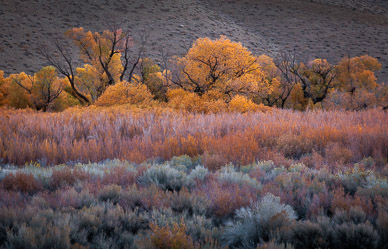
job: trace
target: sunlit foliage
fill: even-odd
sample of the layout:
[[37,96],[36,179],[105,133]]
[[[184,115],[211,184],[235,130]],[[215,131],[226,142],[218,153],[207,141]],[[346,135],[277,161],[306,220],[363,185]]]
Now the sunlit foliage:
[[223,94],[223,97],[228,103],[235,94],[247,94],[260,91],[272,91],[268,87],[268,83],[260,66],[257,62],[257,58],[251,54],[248,50],[239,43],[233,42],[223,36],[215,41],[208,38],[201,38],[194,42],[193,46],[183,58],[177,58],[177,62],[180,72],[180,77],[176,84],[186,90],[195,93],[200,96],[207,93],[212,90],[216,90]]
[[131,84],[127,82],[120,82],[115,85],[108,87],[104,94],[100,96],[97,100],[95,104],[99,106],[108,106],[128,104],[135,105],[144,105],[144,106],[148,105],[150,106],[153,101],[153,97],[145,84],[139,84],[135,83]]
[[[230,111],[234,112],[267,111],[265,106],[298,110],[332,109],[359,110],[377,107],[385,109],[388,107],[388,91],[385,84],[377,82],[375,72],[381,69],[381,65],[376,58],[365,55],[359,57],[343,58],[338,65],[330,64],[327,60],[318,58],[307,62],[296,61],[295,56],[285,55],[274,58],[264,55],[256,56],[240,43],[233,42],[224,36],[214,40],[207,38],[198,38],[184,57],[164,58],[163,68],[148,58],[142,58],[142,49],[131,66],[129,49],[132,45],[130,34],[114,27],[102,32],[86,31],[82,28],[74,28],[66,32],[66,36],[72,40],[79,50],[81,59],[86,63],[81,67],[75,67],[61,48],[60,50],[69,68],[64,67],[55,60],[49,60],[54,67],[45,67],[33,75],[28,75],[23,72],[5,77],[2,71],[0,78],[0,105],[17,108],[30,108],[46,111],[61,111],[71,106],[96,104],[105,106],[126,104],[137,105],[142,101],[142,107],[166,106],[176,109],[191,112],[214,113]],[[66,78],[59,78],[58,73],[62,74]],[[150,95],[155,100],[150,102]],[[123,79],[129,74],[128,80]]]

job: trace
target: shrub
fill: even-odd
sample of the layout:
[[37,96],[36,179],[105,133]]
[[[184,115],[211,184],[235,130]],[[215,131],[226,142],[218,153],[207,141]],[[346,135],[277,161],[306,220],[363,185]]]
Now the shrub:
[[278,138],[276,142],[277,143],[277,147],[286,157],[291,158],[298,159],[305,154],[310,153],[311,153],[313,146],[312,141],[303,138],[302,136],[293,134],[286,134],[279,137]]
[[220,168],[228,163],[228,159],[227,159],[222,155],[218,154],[208,153],[207,152],[202,155],[202,160],[205,166],[210,170],[214,171],[220,169]]
[[179,168],[183,166],[184,170],[189,170],[187,171],[194,169],[197,165],[198,167],[199,162],[191,158],[190,156],[186,155],[182,155],[180,156],[174,156],[169,162],[169,164],[173,167]]
[[7,240],[5,248],[34,248],[49,248],[68,249],[70,246],[70,229],[68,216],[55,213],[50,210],[38,212],[33,219],[28,222],[28,224],[24,223],[19,226],[14,227],[14,229],[7,231]]
[[167,91],[168,105],[168,106],[175,109],[188,111],[191,112],[205,112],[207,111],[205,107],[203,98],[202,98],[198,95],[194,93],[189,92],[182,89],[170,89]]
[[99,192],[98,197],[99,200],[105,202],[109,201],[113,203],[113,204],[117,204],[119,202],[122,190],[122,189],[120,186],[116,185],[109,185],[107,186],[106,186]]
[[175,191],[173,190],[179,191],[187,182],[187,178],[185,173],[170,167],[169,165],[163,165],[159,166],[154,166],[147,169],[143,174],[143,175],[138,178],[138,183],[145,185],[155,184],[164,190]]
[[67,189],[59,189],[54,192],[50,195],[49,196],[45,195],[42,195],[46,200],[51,208],[58,209],[66,207],[72,207],[78,209],[85,207],[89,207],[92,203],[96,202],[95,198],[94,197],[91,193],[89,193],[88,189],[84,189],[80,192],[79,192],[74,188],[71,188]]
[[146,85],[142,84],[137,84],[125,82],[120,82],[112,86],[109,86],[101,96],[96,100],[95,104],[99,106],[109,106],[126,104],[137,105],[146,105],[153,102],[153,97]]
[[333,221],[338,224],[342,224],[347,222],[351,222],[355,224],[365,223],[367,217],[366,216],[365,212],[363,211],[361,207],[356,206],[354,207],[350,207],[350,209],[348,211],[344,210],[335,210],[335,213],[333,217]]
[[150,227],[152,232],[150,237],[153,247],[159,249],[176,249],[183,248],[190,249],[199,248],[194,243],[191,237],[186,234],[186,226],[182,220],[179,224],[173,223],[172,227],[168,226],[163,227],[159,227],[158,225],[151,223]]
[[189,181],[193,181],[197,180],[201,181],[205,180],[205,179],[209,174],[209,173],[208,169],[202,166],[199,165],[194,168],[196,169],[191,170],[190,174],[188,175],[188,179]]
[[212,180],[205,185],[201,186],[200,191],[209,197],[211,204],[210,212],[214,215],[214,217],[221,221],[232,216],[236,210],[242,207],[248,206],[252,201],[256,201],[257,195],[256,191],[248,186],[242,186],[235,184],[221,184],[216,181]]
[[379,207],[377,220],[376,223],[379,234],[380,235],[379,248],[382,248],[388,244],[388,211],[383,208],[384,207]]
[[251,208],[242,208],[237,211],[234,221],[227,223],[227,227],[222,237],[225,245],[235,248],[241,247],[246,248],[255,248],[258,243],[262,241],[269,241],[272,239],[281,239],[281,237],[277,238],[274,234],[275,231],[279,231],[290,225],[291,222],[296,219],[296,215],[292,208],[292,207],[280,203],[280,198],[272,195],[273,194],[266,194],[260,202],[256,202]]
[[169,204],[173,211],[181,213],[186,212],[190,215],[196,214],[199,215],[203,215],[207,214],[209,209],[210,209],[210,203],[208,199],[203,195],[199,194],[200,193],[191,194],[187,189],[183,188],[179,193],[175,192],[171,195]]
[[334,164],[341,165],[345,164],[350,163],[353,156],[353,155],[352,151],[345,147],[341,146],[337,143],[330,143],[326,145],[325,152],[325,157],[329,164]]
[[113,184],[118,185],[122,187],[130,186],[135,183],[135,178],[136,174],[133,170],[123,166],[119,166],[111,169],[103,175],[101,182],[105,185],[111,185]]
[[41,190],[42,186],[41,185],[35,178],[32,174],[27,174],[18,172],[15,174],[10,174],[5,176],[2,181],[3,188],[10,191],[20,191],[22,192],[31,194]]
[[140,192],[142,191],[138,189],[136,185],[134,185],[126,189],[124,190],[126,191],[122,191],[119,202],[119,205],[126,210],[132,210],[136,208],[142,206],[142,197],[145,195]]
[[251,100],[243,96],[237,95],[230,101],[228,107],[230,112],[240,112],[242,113],[255,111],[259,110],[259,106],[256,104]]
[[25,207],[27,204],[28,206],[28,200],[23,192],[9,191],[5,190],[0,188],[0,207]]
[[328,248],[328,243],[327,238],[323,235],[325,235],[320,225],[316,223],[313,223],[309,221],[304,221],[299,223],[292,227],[292,242],[296,249],[307,249],[324,248]]
[[127,248],[134,248],[134,241],[133,234],[136,234],[140,230],[148,227],[148,219],[142,215],[136,210],[134,212],[130,211],[124,211],[120,206],[109,204],[93,206],[89,208],[85,208],[72,215],[70,222],[71,222],[71,233],[70,235],[72,242],[92,248],[121,248],[125,246]]
[[217,176],[218,180],[225,183],[229,183],[241,185],[247,185],[255,188],[259,188],[260,186],[256,179],[250,178],[250,176],[241,172],[238,172],[235,170],[233,165],[228,165],[230,166],[226,166],[221,169]]
[[364,249],[371,249],[376,248],[379,238],[378,234],[368,222],[360,224],[348,223],[344,223],[340,225],[335,225],[333,232],[333,244],[336,248],[351,249],[357,248]]
[[50,186],[53,189],[57,189],[62,187],[71,186],[75,185],[77,181],[85,181],[89,176],[88,174],[78,169],[73,169],[66,167],[66,168],[58,170],[54,170],[51,177]]
[[271,242],[264,243],[259,245],[257,245],[257,249],[294,249],[293,245],[286,243],[288,244],[278,244],[273,241],[269,241]]

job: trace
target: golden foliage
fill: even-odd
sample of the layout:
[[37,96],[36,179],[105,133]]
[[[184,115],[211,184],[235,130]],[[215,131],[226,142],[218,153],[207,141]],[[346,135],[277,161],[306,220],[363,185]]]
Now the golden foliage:
[[259,110],[259,106],[257,104],[253,103],[253,101],[248,99],[245,97],[240,95],[236,95],[230,102],[228,107],[229,109],[229,111],[235,112],[239,112],[243,113],[253,111],[257,111]]
[[141,67],[142,81],[149,89],[152,94],[153,94],[155,99],[164,102],[168,100],[166,95],[168,88],[171,84],[170,80],[171,76],[171,72],[167,70],[163,70],[149,58],[144,58],[141,62]]
[[0,106],[2,106],[7,104],[8,86],[7,81],[4,77],[4,73],[1,69],[0,72]]
[[135,105],[151,105],[153,102],[153,97],[148,88],[144,84],[140,84],[124,82],[120,82],[115,85],[111,86],[107,88],[103,95],[101,95],[95,103],[98,106],[108,106],[128,104]]
[[216,90],[221,92],[226,98],[230,98],[237,94],[261,91],[268,88],[268,83],[259,65],[255,56],[239,43],[232,42],[223,36],[216,40],[212,40],[208,38],[199,38],[188,52],[185,57],[176,59],[183,76],[182,85],[184,89],[200,95],[204,94],[211,90]]
[[214,92],[210,92],[202,96],[198,96],[197,94],[180,89],[172,89],[167,91],[168,106],[174,109],[187,111],[192,112],[201,112],[208,113],[210,112],[215,113],[226,110],[227,106],[222,99],[218,99],[217,93],[214,96]]
[[119,81],[123,68],[121,60],[121,54],[119,50],[111,50],[115,47],[117,42],[121,39],[123,34],[119,31],[110,31],[106,30],[102,33],[86,31],[81,27],[70,29],[64,34],[72,40],[80,50],[81,57],[87,64],[82,68],[76,68],[77,76],[76,81],[82,91],[88,92],[93,101],[99,97],[106,89],[109,85],[113,85]]
[[375,76],[374,72],[381,69],[381,65],[376,58],[366,55],[362,55],[364,56],[350,58],[346,57],[342,59],[339,63],[337,67],[337,83],[341,89],[349,92],[353,92],[358,89],[374,90],[377,86],[377,80]]
[[186,227],[182,218],[180,224],[173,222],[172,227],[168,226],[161,227],[156,224],[151,223],[150,226],[152,232],[151,239],[152,244],[154,248],[159,249],[181,249],[179,248],[191,249],[200,248],[195,245],[191,236],[186,234]]

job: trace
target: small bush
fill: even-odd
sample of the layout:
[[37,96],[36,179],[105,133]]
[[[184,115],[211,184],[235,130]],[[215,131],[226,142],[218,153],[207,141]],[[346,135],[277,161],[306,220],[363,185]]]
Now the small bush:
[[362,249],[371,249],[376,248],[379,238],[378,234],[368,222],[361,224],[348,223],[344,223],[340,225],[335,225],[333,232],[333,246],[337,248],[349,249],[353,249],[357,248]]
[[155,184],[164,190],[179,191],[187,182],[186,178],[187,178],[185,173],[172,168],[168,165],[163,165],[159,166],[154,166],[146,170],[143,175],[138,178],[138,183],[145,185]]
[[77,169],[66,168],[58,170],[54,170],[51,177],[50,186],[53,189],[57,189],[62,187],[71,186],[75,185],[77,181],[84,181],[89,177],[88,174],[78,169]]
[[292,227],[292,241],[295,248],[299,249],[307,249],[324,248],[328,248],[327,238],[325,238],[324,233],[320,225],[316,223],[313,223],[309,221],[299,222],[299,223]]
[[142,84],[136,84],[125,82],[120,82],[112,86],[109,86],[106,90],[97,100],[95,104],[99,106],[108,106],[128,104],[135,105],[146,105],[153,102],[153,97],[146,85]]
[[378,211],[378,215],[376,223],[379,235],[380,235],[380,239],[379,246],[381,249],[384,246],[388,245],[388,211],[381,207],[380,207]]
[[35,214],[36,216],[29,221],[28,224],[24,223],[7,232],[7,240],[5,248],[10,249],[24,248],[28,249],[51,248],[66,249],[70,248],[70,230],[68,217],[48,210]]
[[333,218],[334,222],[338,224],[342,224],[347,222],[351,222],[355,224],[365,223],[367,217],[366,216],[365,212],[360,207],[356,206],[357,207],[350,207],[350,209],[348,211],[344,210],[336,210]]
[[107,186],[106,186],[99,192],[98,197],[99,200],[105,202],[109,201],[113,203],[113,204],[117,204],[119,202],[122,190],[122,189],[120,186],[116,185],[109,185]]
[[283,244],[278,244],[273,241],[271,241],[269,242],[257,245],[257,249],[294,249],[294,246],[290,244],[286,243],[288,244],[281,243]]
[[[42,195],[45,199],[40,200],[45,201],[46,198],[47,203],[51,208],[58,209],[66,207],[72,207],[78,209],[85,207],[89,207],[92,203],[96,202],[94,196],[86,188],[80,192],[76,192],[78,191],[74,188],[70,188],[66,189],[59,189],[52,193],[48,196]],[[40,205],[41,205],[46,203],[41,201]]]
[[127,248],[134,248],[134,241],[133,234],[136,234],[140,230],[148,227],[148,220],[136,210],[134,212],[130,211],[124,211],[120,206],[109,203],[108,204],[93,206],[89,208],[85,208],[72,215],[70,222],[71,224],[71,233],[70,235],[72,242],[92,248],[123,248],[124,246]]
[[157,249],[177,249],[181,248],[190,249],[200,248],[195,245],[191,237],[186,234],[186,226],[182,220],[180,224],[174,223],[171,228],[170,226],[160,227],[154,223],[150,225],[152,233],[150,237],[153,247]]
[[312,151],[313,146],[312,141],[303,138],[302,136],[293,134],[286,134],[279,137],[276,142],[277,143],[277,147],[284,155],[285,156],[289,158],[299,159],[305,154],[311,153]]
[[256,246],[259,242],[264,241],[268,242],[272,239],[281,239],[281,237],[276,237],[275,232],[283,229],[290,225],[291,222],[296,219],[296,215],[292,208],[292,207],[280,203],[280,198],[272,195],[273,194],[266,194],[261,201],[254,204],[253,207],[239,209],[236,213],[235,220],[228,223],[225,232],[222,237],[225,245],[234,248],[256,248]]
[[255,188],[259,188],[260,186],[256,179],[251,178],[248,174],[245,174],[241,172],[237,172],[234,168],[233,165],[231,166],[226,166],[221,169],[217,176],[218,180],[225,183],[229,183],[241,185],[247,185]]
[[130,170],[126,167],[122,166],[118,166],[111,169],[103,175],[101,182],[105,185],[111,185],[113,184],[118,185],[122,187],[130,186],[135,183],[135,179],[136,173],[132,169]]
[[261,108],[251,100],[243,96],[237,95],[230,101],[228,107],[229,111],[234,112],[238,112],[242,113],[249,112],[254,112],[259,110]]
[[18,172],[15,174],[10,174],[5,176],[1,183],[2,183],[4,189],[11,191],[20,191],[26,193],[32,194],[42,189],[41,185],[35,178],[32,174],[27,174]]
[[353,156],[353,155],[352,151],[347,148],[341,146],[337,143],[331,143],[326,146],[325,151],[325,157],[329,164],[336,164],[341,165],[345,164],[350,163]]
[[207,153],[207,152],[202,155],[202,161],[207,168],[212,171],[214,171],[220,169],[220,168],[228,163],[228,161],[223,155],[219,154]]
[[209,174],[209,173],[208,169],[202,166],[198,165],[192,170],[188,176],[188,180],[190,181],[194,181],[198,180],[201,181],[205,180],[205,179]]
[[256,191],[248,186],[242,186],[235,184],[222,184],[213,180],[208,183],[202,187],[201,192],[207,195],[211,203],[211,207],[210,211],[217,219],[222,220],[229,218],[234,214],[236,210],[249,205],[252,201],[256,201],[257,197]]
[[193,169],[194,169],[194,167],[198,166],[198,161],[192,159],[190,156],[186,155],[182,155],[180,156],[174,156],[169,162],[172,167],[176,167],[179,168],[183,166],[185,170],[189,171]]
[[210,203],[208,199],[203,195],[197,194],[195,193],[191,194],[187,189],[183,188],[179,193],[175,192],[171,195],[170,199],[170,203],[169,203],[173,211],[181,213],[186,212],[190,215],[196,214],[199,215],[203,215],[207,214],[209,209],[210,209]]

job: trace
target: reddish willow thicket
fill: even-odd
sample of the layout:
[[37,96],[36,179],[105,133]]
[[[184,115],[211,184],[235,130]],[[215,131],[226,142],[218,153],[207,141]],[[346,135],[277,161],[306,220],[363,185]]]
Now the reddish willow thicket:
[[269,159],[285,165],[289,159],[302,160],[305,164],[315,166],[326,164],[333,166],[350,164],[371,156],[378,166],[387,163],[388,147],[388,116],[386,112],[374,109],[360,112],[315,111],[305,112],[296,112],[289,110],[277,110],[265,113],[233,113],[201,114],[177,112],[166,109],[141,110],[123,106],[106,108],[97,107],[81,108],[72,108],[60,113],[44,113],[32,111],[0,109],[0,156],[3,163],[23,165],[32,161],[50,165],[77,161],[84,162],[93,162],[116,158],[138,163],[148,160],[166,160],[178,155],[200,156],[202,161],[208,168],[215,169],[230,162],[241,166],[260,160]]

